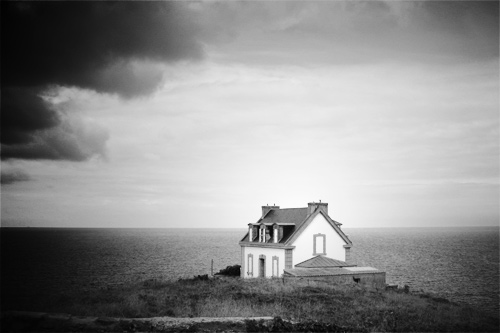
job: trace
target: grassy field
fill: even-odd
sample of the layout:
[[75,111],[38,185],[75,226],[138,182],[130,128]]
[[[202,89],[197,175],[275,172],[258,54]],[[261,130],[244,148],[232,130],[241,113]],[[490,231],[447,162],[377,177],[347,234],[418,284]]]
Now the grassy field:
[[[478,310],[448,302],[447,300],[424,294],[414,294],[401,291],[390,291],[360,288],[356,285],[348,286],[334,286],[312,282],[302,281],[284,282],[280,279],[256,279],[245,281],[238,278],[216,278],[207,280],[199,279],[172,281],[149,280],[139,284],[83,292],[78,289],[27,304],[3,304],[3,310],[14,310],[67,313],[80,316],[119,317],[137,318],[167,316],[180,317],[272,316],[304,323],[315,324],[317,329],[336,327],[345,331],[444,332],[487,331],[498,332],[499,328],[498,316],[488,315]],[[258,324],[254,329],[259,330]]]

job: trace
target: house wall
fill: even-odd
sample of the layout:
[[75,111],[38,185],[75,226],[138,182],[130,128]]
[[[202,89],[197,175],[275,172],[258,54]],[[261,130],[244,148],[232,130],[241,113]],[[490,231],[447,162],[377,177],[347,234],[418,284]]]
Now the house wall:
[[[259,277],[259,270],[260,264],[259,259],[261,255],[265,256],[265,277],[273,277],[273,257],[277,258],[278,267],[277,272],[275,271],[275,276],[279,277],[282,276],[285,266],[285,249],[270,248],[248,247],[242,246],[242,264],[241,277],[246,278]],[[249,266],[248,257],[249,253],[253,255],[253,275],[248,274],[249,270]]]
[[335,259],[345,261],[345,248],[342,246],[346,244],[345,242],[325,218],[319,213],[314,219],[292,244],[295,247],[293,255],[293,266],[313,257],[317,255],[317,252],[315,255],[314,239],[316,234],[316,243],[320,242],[323,237],[318,234],[326,235],[324,237],[326,241],[325,252],[325,256]]

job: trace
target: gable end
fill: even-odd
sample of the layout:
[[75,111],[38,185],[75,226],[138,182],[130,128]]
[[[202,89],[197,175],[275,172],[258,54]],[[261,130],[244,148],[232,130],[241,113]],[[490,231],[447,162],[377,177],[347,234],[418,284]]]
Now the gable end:
[[335,222],[325,213],[321,210],[317,209],[315,212],[308,216],[306,220],[297,228],[291,236],[285,243],[287,245],[291,245],[298,237],[310,224],[318,214],[322,214],[326,220],[342,239],[348,245],[352,245],[352,243]]

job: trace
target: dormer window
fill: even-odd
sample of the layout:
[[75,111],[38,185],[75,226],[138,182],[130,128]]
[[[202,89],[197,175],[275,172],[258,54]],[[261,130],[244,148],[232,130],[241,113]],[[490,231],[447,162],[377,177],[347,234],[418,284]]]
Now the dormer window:
[[259,229],[259,242],[266,242],[266,230],[265,225],[261,225]]
[[279,240],[278,235],[279,237],[278,232],[279,228],[277,224],[275,224],[277,223],[273,224],[273,238],[272,236],[273,240],[273,243],[278,243]]

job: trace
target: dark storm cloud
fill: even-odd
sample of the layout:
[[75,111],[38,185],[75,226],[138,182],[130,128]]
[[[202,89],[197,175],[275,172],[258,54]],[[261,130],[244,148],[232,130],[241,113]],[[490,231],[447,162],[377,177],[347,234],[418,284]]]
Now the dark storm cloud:
[[[130,95],[146,93],[142,91],[135,91],[122,87],[121,78],[104,85],[97,74],[121,60],[142,59],[165,61],[178,60],[188,58],[198,58],[203,54],[200,46],[193,38],[195,32],[181,7],[169,2],[44,2],[40,3],[2,3],[2,79],[4,84],[16,86],[38,86],[46,84],[74,85],[92,89],[98,86],[100,91],[121,93]],[[134,79],[133,73],[129,73],[127,78]]]
[[2,121],[1,142],[5,144],[23,144],[28,143],[33,140],[34,131],[51,128],[59,124],[59,119],[57,114],[49,108],[47,104],[38,94],[37,90],[32,88],[14,88],[8,87],[2,89],[1,103]]
[[93,156],[98,156],[105,157],[106,153],[105,147],[105,143],[109,138],[108,132],[97,124],[88,121],[84,121],[80,118],[61,113],[58,125],[49,129],[36,131],[29,142],[17,144],[2,145],[2,158],[39,159],[83,161]]
[[[78,134],[79,126],[74,127],[61,119],[61,113],[52,109],[39,95],[49,86],[74,86],[106,93],[115,93],[125,97],[145,95],[152,92],[162,80],[162,74],[151,70],[146,64],[150,62],[167,62],[188,59],[200,59],[203,55],[202,48],[195,38],[196,30],[187,15],[185,7],[178,3],[168,2],[8,2],[2,1],[1,24],[2,61],[1,66],[2,94],[1,106],[2,128],[2,158],[39,158],[81,160],[89,157],[95,152],[103,152],[104,141],[99,149],[94,141],[89,147],[89,138]],[[99,130],[97,139],[108,139]],[[86,141],[81,144],[74,141],[85,137]],[[73,138],[67,142],[60,141]]]

